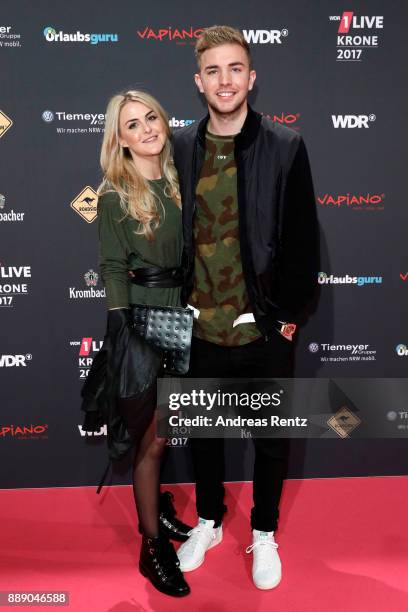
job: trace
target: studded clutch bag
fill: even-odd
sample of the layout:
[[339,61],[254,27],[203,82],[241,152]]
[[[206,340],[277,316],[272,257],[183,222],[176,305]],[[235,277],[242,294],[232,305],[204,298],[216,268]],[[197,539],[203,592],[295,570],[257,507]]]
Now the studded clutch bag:
[[136,305],[131,306],[131,316],[134,330],[142,336],[148,342],[163,352],[165,372],[176,375],[182,375],[188,372],[189,367],[193,321],[193,311],[189,308]]

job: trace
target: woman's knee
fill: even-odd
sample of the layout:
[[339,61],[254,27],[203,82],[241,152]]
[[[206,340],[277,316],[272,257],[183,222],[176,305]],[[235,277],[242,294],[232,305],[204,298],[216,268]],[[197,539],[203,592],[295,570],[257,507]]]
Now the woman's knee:
[[147,451],[150,458],[160,458],[163,453],[167,442],[166,438],[154,438],[150,444]]

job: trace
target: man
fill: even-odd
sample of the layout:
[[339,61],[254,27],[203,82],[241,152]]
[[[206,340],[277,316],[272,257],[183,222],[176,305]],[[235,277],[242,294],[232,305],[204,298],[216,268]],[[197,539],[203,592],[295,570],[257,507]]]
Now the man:
[[[251,65],[249,45],[238,30],[225,26],[215,26],[205,30],[195,46],[199,69],[194,81],[208,104],[208,115],[201,121],[174,133],[174,157],[179,176],[183,206],[184,258],[187,280],[183,299],[201,312],[195,324],[189,375],[194,378],[229,377],[293,377],[293,336],[298,318],[313,296],[318,268],[318,239],[314,193],[306,149],[298,133],[273,123],[248,107],[247,97],[255,82],[256,74]],[[281,578],[281,565],[274,536],[277,527],[279,504],[287,456],[287,440],[254,438],[255,456],[253,490],[254,506],[251,513],[252,543],[246,550],[253,553],[253,581],[259,589],[276,587]],[[190,439],[196,480],[196,499],[199,522],[178,552],[182,571],[192,571],[203,563],[206,551],[222,541],[222,518],[226,509],[223,503],[224,443],[223,439]]]

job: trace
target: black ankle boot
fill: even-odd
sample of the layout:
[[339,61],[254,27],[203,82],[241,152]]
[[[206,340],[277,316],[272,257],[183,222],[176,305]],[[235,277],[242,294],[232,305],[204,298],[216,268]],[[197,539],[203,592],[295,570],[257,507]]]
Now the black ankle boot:
[[165,491],[160,494],[159,507],[159,525],[160,533],[167,535],[170,539],[182,542],[186,541],[189,537],[188,534],[193,528],[185,524],[176,517],[176,510],[173,504],[174,496],[170,491]]
[[139,568],[142,575],[149,579],[153,586],[161,592],[171,596],[180,597],[190,594],[190,589],[184,578],[182,573],[179,568],[179,564],[177,556],[173,546],[169,541],[167,537],[160,535],[159,537],[151,538],[143,536],[142,545],[139,564]]

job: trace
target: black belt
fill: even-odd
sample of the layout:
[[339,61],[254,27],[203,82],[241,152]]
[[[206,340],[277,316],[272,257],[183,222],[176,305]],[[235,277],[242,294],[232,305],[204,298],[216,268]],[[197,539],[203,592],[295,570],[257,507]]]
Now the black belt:
[[181,267],[173,268],[147,267],[145,268],[139,268],[132,270],[131,282],[145,287],[158,288],[174,288],[182,286],[183,282],[183,276]]

